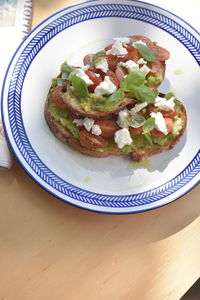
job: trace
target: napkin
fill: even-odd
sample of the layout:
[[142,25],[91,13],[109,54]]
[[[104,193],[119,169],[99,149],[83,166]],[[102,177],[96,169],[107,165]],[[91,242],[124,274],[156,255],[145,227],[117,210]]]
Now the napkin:
[[[0,47],[0,91],[1,93],[3,81],[7,67],[12,56],[14,52],[24,37],[28,34],[30,26],[32,11],[32,0],[0,0],[0,38],[1,42]],[[11,152],[8,147],[4,132],[2,121],[0,116],[0,169],[5,168],[10,168],[12,165],[12,156]]]

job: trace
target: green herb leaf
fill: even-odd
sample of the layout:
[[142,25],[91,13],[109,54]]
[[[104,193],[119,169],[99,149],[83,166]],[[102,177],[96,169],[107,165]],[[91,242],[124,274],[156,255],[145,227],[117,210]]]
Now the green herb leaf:
[[74,76],[71,76],[72,85],[75,91],[78,96],[84,98],[88,96],[89,94],[87,86],[84,80],[81,78],[77,76],[73,75]]
[[59,77],[55,78],[53,78],[52,81],[52,86],[54,87],[58,86],[62,86],[65,81],[65,80]]
[[111,103],[116,102],[120,100],[124,97],[124,92],[121,90],[119,89],[117,90],[111,95],[105,99],[105,103]]
[[61,70],[62,76],[61,74],[62,78],[66,79],[69,78],[70,73],[74,70],[74,67],[73,67],[67,64],[69,63],[65,62],[61,65]]
[[134,94],[138,101],[142,102],[146,102],[151,103],[155,101],[156,96],[154,92],[148,87],[144,85],[142,85],[136,88],[134,88]]
[[144,132],[142,133],[150,145],[153,145],[153,141],[151,136],[147,133]]
[[149,48],[144,45],[139,43],[135,43],[134,47],[135,46],[138,50],[139,52],[143,57],[143,58],[150,62],[151,62],[155,61],[155,57],[153,53]]
[[128,120],[129,126],[130,126],[134,128],[138,128],[144,125],[145,121],[145,120],[144,116],[138,114],[133,112],[130,112],[132,117],[129,117]]
[[151,117],[149,118],[145,121],[145,122],[143,126],[143,129],[144,133],[148,133],[153,129],[155,128],[155,118]]
[[135,88],[143,84],[145,80],[145,76],[144,72],[139,71],[135,71],[130,73],[126,76],[125,80],[120,83],[120,87],[125,90],[128,91],[134,92]]
[[96,53],[93,57],[92,61],[94,66],[95,66],[95,65],[98,61],[98,60],[106,55],[106,52],[104,51],[100,51]]

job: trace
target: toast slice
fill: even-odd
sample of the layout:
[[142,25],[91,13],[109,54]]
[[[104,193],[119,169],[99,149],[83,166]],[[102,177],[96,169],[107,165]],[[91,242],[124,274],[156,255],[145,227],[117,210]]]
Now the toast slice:
[[[141,135],[135,134],[131,135],[133,142],[131,145],[125,146],[123,148],[119,148],[115,142],[114,138],[104,138],[107,142],[106,146],[94,149],[86,146],[80,141],[80,133],[84,128],[75,125],[73,121],[74,117],[73,113],[67,109],[60,109],[53,103],[51,95],[53,94],[50,92],[47,100],[45,106],[44,114],[49,127],[56,137],[64,143],[68,145],[72,148],[84,154],[95,157],[106,157],[110,155],[129,155],[133,161],[140,161],[148,157],[156,154],[165,150],[170,149],[178,142],[180,138],[183,134],[186,128],[187,120],[186,110],[183,105],[180,101],[176,101],[176,108],[175,106],[176,116],[172,119],[174,119],[174,123],[177,123],[176,133],[170,133],[165,136],[156,138],[152,138],[151,144],[142,133]],[[76,115],[76,118],[82,118],[82,115]],[[111,117],[116,120],[116,114]],[[162,93],[158,96],[164,96]]]

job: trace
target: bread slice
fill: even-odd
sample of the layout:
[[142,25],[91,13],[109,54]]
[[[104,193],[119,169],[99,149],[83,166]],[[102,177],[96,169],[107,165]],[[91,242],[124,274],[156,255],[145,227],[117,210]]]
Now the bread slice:
[[[54,134],[59,140],[68,145],[72,148],[84,154],[95,157],[106,157],[110,155],[118,155],[116,156],[126,155],[124,151],[120,150],[117,146],[106,149],[89,149],[80,144],[79,138],[75,138],[72,133],[57,120],[53,116],[49,108],[49,103],[51,100],[49,96],[45,105],[44,115],[49,127]],[[129,153],[128,154],[133,161],[140,161],[148,157],[167,149],[171,149],[178,142],[180,138],[183,134],[186,128],[187,121],[187,117],[185,108],[184,108],[183,104],[180,104],[178,115],[182,122],[182,126],[178,134],[172,139],[168,141],[162,145],[156,144],[152,149],[145,147],[136,151]]]

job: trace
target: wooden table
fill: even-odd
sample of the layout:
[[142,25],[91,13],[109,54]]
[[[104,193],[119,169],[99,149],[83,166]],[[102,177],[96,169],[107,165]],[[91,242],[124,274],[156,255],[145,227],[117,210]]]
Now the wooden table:
[[[125,300],[139,299],[148,300],[179,299],[192,285],[200,275],[200,186],[196,187],[186,195],[168,205],[155,210],[143,213],[130,215],[105,215],[82,210],[64,203],[58,200],[49,194],[29,178],[18,162],[14,160],[14,165],[11,170],[0,171],[0,300]],[[72,3],[74,1],[58,0],[33,0],[33,18],[32,27],[52,13]]]

